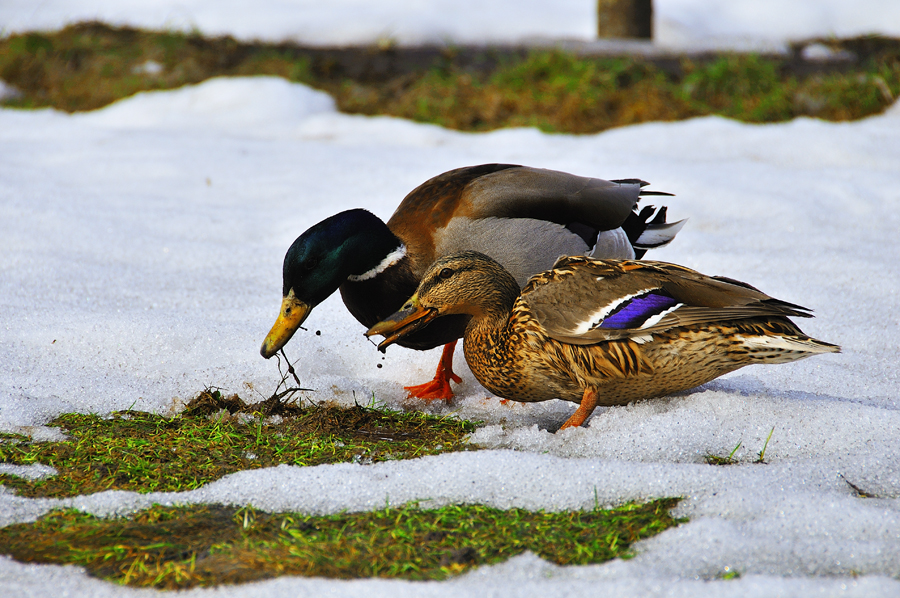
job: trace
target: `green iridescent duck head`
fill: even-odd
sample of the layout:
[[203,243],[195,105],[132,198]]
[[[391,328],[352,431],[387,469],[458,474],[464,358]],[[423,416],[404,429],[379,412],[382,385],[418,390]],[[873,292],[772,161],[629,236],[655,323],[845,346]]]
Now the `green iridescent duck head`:
[[304,322],[314,307],[331,295],[350,277],[363,275],[375,268],[402,244],[380,219],[364,209],[354,209],[339,213],[320,222],[303,233],[295,240],[286,253],[283,266],[283,300],[279,316],[263,343],[260,352],[262,356],[268,359],[283,347]]

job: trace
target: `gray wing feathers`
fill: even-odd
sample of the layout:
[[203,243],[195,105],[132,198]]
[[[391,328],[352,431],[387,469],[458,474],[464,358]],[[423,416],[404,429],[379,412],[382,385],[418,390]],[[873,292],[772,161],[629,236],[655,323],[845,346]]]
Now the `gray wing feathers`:
[[[549,270],[559,255],[583,255],[588,249],[581,238],[567,230],[562,225],[541,220],[525,219],[514,220],[497,218],[468,219],[459,217],[450,221],[447,226],[434,232],[436,254],[440,256],[476,249],[499,262],[513,275],[521,288],[534,273]],[[539,248],[539,250],[523,251],[526,247]]]
[[515,167],[483,176],[471,182],[464,192],[463,198],[471,207],[473,217],[528,218],[539,219],[565,225],[571,222],[585,222],[603,231],[617,228],[623,223],[637,203],[640,191],[640,184],[630,182],[621,184],[601,179],[582,177],[558,171],[525,167]]

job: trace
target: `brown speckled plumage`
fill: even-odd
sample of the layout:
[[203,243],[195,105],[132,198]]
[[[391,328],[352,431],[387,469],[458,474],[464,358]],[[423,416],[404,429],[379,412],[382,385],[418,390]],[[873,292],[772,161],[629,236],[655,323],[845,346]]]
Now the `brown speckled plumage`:
[[473,316],[464,335],[464,355],[474,375],[489,391],[503,398],[527,402],[559,398],[583,405],[566,425],[580,425],[595,405],[621,405],[692,388],[747,365],[759,363],[786,363],[819,353],[839,351],[839,347],[805,336],[787,316],[810,317],[808,309],[772,298],[742,282],[706,276],[689,269],[666,263],[562,257],[552,269],[533,276],[521,293],[511,276],[497,262],[473,251],[439,259],[426,273],[415,295],[399,314],[372,328],[369,334],[386,334],[384,346],[401,337],[414,319],[461,312]]

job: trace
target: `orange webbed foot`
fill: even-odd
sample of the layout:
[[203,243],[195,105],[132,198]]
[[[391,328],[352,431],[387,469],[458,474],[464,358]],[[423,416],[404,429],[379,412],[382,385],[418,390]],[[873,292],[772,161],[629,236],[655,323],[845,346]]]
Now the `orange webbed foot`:
[[452,371],[452,359],[456,341],[445,345],[434,379],[424,384],[404,387],[409,393],[408,398],[418,398],[428,401],[441,399],[449,402],[454,395],[450,385],[451,380],[457,383],[462,383],[461,378]]
[[561,426],[559,430],[575,427],[580,427],[592,413],[598,404],[599,394],[596,390],[589,388],[584,391],[582,400],[578,408],[566,422]]
[[443,380],[436,378],[433,380],[423,384],[403,387],[408,391],[408,398],[418,398],[426,401],[441,400],[450,401],[454,395],[448,380]]

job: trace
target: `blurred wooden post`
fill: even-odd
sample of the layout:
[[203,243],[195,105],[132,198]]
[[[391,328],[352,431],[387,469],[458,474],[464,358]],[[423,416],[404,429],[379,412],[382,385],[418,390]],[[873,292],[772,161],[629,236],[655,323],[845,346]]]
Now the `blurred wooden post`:
[[635,38],[652,39],[652,0],[598,0],[598,38]]

